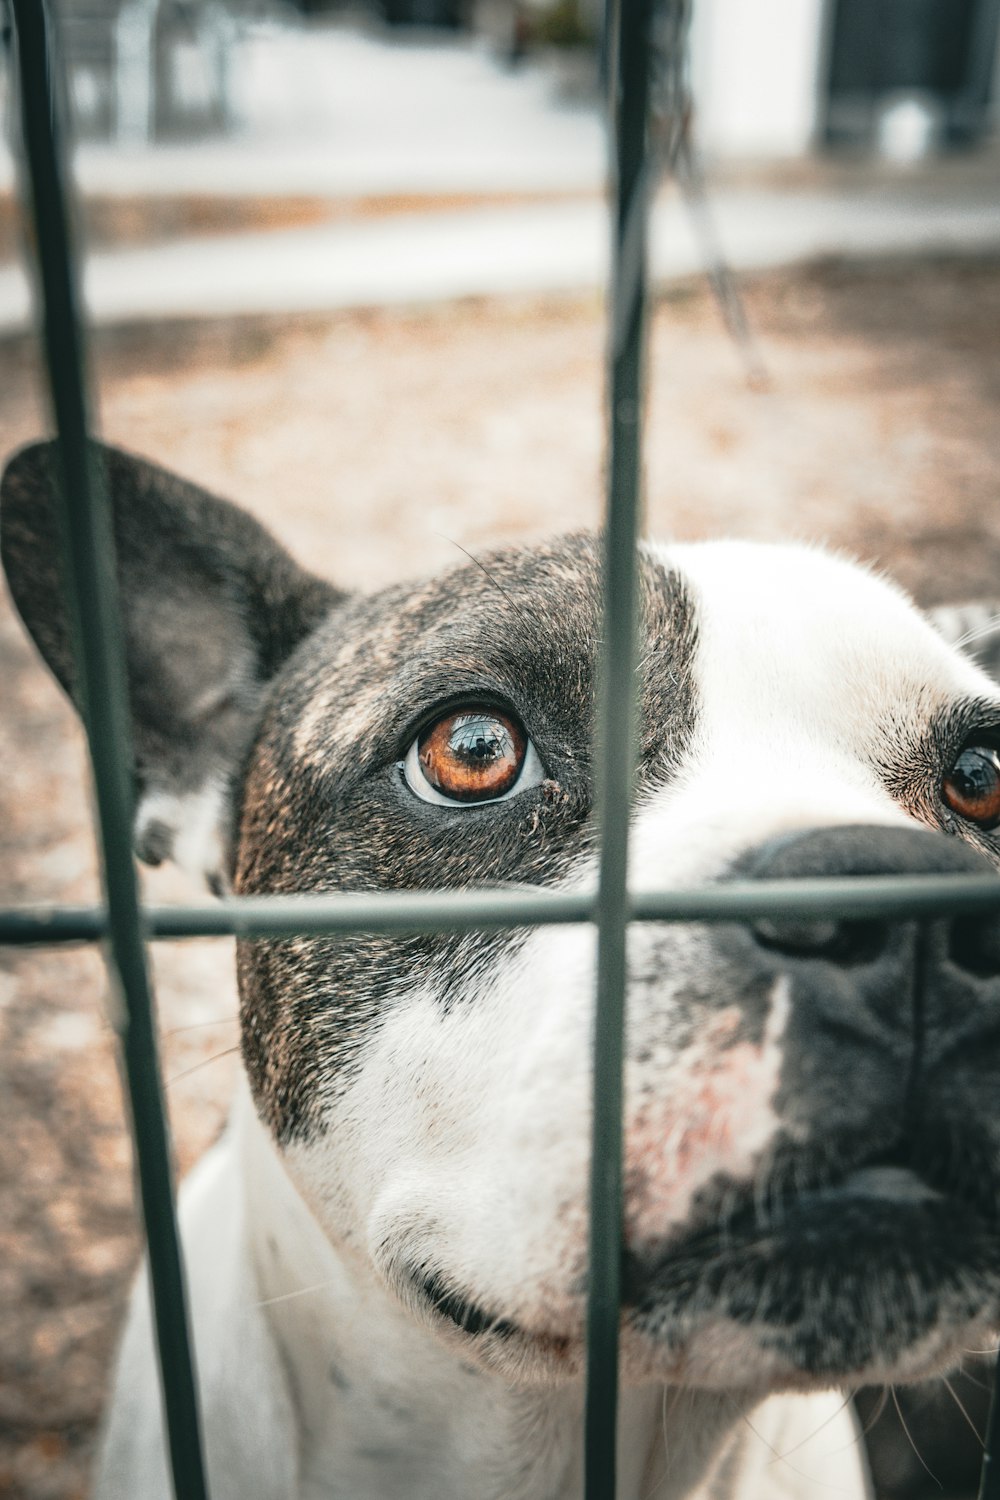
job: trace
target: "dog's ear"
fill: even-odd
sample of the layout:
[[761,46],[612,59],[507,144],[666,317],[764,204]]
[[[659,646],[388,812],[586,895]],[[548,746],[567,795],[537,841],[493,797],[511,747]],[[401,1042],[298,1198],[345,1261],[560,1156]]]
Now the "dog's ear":
[[[292,651],[344,596],[304,570],[246,513],[149,463],[110,447],[96,449],[112,503],[133,729],[136,787],[135,852],[151,865],[170,857],[202,874],[215,889],[226,886],[229,871],[230,789],[255,725],[265,686]],[[31,445],[11,459],[0,484],[0,551],[17,608],[48,665],[70,696],[76,698],[54,497],[58,460],[55,443]]]
[[959,605],[938,606],[928,611],[930,620],[947,641],[972,659],[996,682],[1000,683],[1000,600],[979,600]]

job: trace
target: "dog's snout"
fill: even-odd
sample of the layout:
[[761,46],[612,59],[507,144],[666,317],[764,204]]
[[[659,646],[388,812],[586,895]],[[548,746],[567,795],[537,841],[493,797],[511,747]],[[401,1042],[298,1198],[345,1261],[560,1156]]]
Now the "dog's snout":
[[[735,873],[740,879],[785,880],[827,877],[988,873],[988,865],[974,851],[952,839],[923,830],[869,826],[824,828],[770,841],[748,853]],[[818,960],[844,968],[876,962],[890,941],[892,924],[884,920],[787,917],[764,917],[752,925],[752,936],[761,947],[793,959]],[[993,913],[956,918],[949,926],[948,954],[952,964],[979,979],[1000,977],[1000,924]]]
[[781,836],[749,850],[733,873],[747,879],[780,880],[816,877],[989,873],[989,867],[983,857],[957,839],[921,828],[872,825],[848,825],[817,828]]
[[785,919],[764,918],[753,924],[752,931],[757,942],[763,947],[794,958],[823,960],[845,967],[874,961],[883,949],[889,933],[888,925],[879,921],[813,920],[794,917]]

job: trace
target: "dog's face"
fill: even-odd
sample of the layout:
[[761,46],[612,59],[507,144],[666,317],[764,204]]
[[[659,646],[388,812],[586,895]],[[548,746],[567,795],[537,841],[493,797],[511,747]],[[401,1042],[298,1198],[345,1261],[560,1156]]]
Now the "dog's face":
[[[759,922],[754,928],[641,924],[630,931],[626,1081],[625,1378],[758,1388],[917,1377],[980,1345],[1000,1316],[1000,946],[985,920],[927,924]],[[241,893],[525,886],[577,889],[595,883],[592,735],[601,626],[599,552],[586,536],[495,555],[428,583],[360,599],[303,575],[248,518],[139,462],[110,452],[136,724],[139,852],[152,859],[185,853]],[[463,1354],[519,1379],[568,1379],[582,1370],[594,956],[593,931],[583,926],[481,934],[391,935],[243,942],[239,951],[244,1060],[258,1111],[329,1237]],[[649,888],[739,878],[982,870],[995,861],[1000,805],[1000,695],[897,591],[862,570],[814,551],[720,543],[642,552],[638,749],[632,884]],[[48,452],[29,449],[4,478],[5,560],[21,613],[62,681],[70,678],[52,563]]]

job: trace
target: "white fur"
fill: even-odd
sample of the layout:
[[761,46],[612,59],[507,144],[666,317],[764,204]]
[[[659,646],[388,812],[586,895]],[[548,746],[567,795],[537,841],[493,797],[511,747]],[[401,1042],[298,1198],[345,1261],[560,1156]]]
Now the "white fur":
[[141,800],[136,812],[137,843],[152,823],[161,823],[173,831],[172,858],[181,869],[207,883],[225,884],[225,851],[221,829],[227,807],[227,791],[221,780],[211,777],[198,789],[182,795],[156,790],[148,792]]
[[[286,1500],[299,1497],[297,1425],[282,1360],[259,1303],[248,1216],[247,1185],[243,1170],[239,1120],[235,1117],[224,1137],[208,1152],[183,1185],[179,1217],[188,1276],[211,1492],[215,1500],[239,1496]],[[165,1458],[158,1371],[155,1367],[148,1277],[144,1273],[137,1282],[124,1334],[95,1493],[106,1500],[173,1500]]]

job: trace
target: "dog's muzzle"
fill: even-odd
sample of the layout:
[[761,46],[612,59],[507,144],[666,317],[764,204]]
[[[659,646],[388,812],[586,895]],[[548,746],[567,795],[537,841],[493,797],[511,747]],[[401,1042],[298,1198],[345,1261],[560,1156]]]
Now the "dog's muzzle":
[[[950,917],[801,920],[764,917],[748,928],[719,933],[720,950],[745,974],[754,974],[759,989],[782,977],[790,988],[791,1003],[783,1045],[784,1057],[778,1111],[786,1123],[811,1136],[854,1134],[867,1141],[912,1139],[939,1124],[992,1119],[996,1086],[1000,1081],[1000,920],[995,912]],[[814,877],[975,874],[990,873],[984,858],[956,840],[918,829],[852,826],[819,829],[766,843],[745,855],[732,875],[743,880],[796,880]]]
[[[647,1212],[626,1253],[625,1284],[636,1325],[655,1339],[683,1342],[700,1317],[719,1312],[740,1325],[763,1325],[787,1370],[849,1378],[874,1368],[887,1348],[896,1359],[925,1338],[930,1349],[944,1326],[996,1315],[1000,1303],[1000,954],[997,919],[989,914],[971,917],[844,920],[762,919],[748,927],[724,924],[711,933],[715,984],[743,1019],[733,1041],[721,1043],[710,1081],[727,1114],[732,1166],[721,1153],[715,1173],[701,1180],[686,1219],[653,1233]],[[818,829],[771,841],[745,854],[730,873],[737,880],[797,880],[811,877],[988,873],[986,862],[958,841],[916,829],[859,826]],[[777,1051],[773,1093],[745,1105],[737,1090],[746,1058],[771,1044]],[[773,1121],[770,1135],[752,1158],[741,1150],[762,1107]],[[767,1029],[779,994],[783,997],[781,1031],[772,1044]]]

